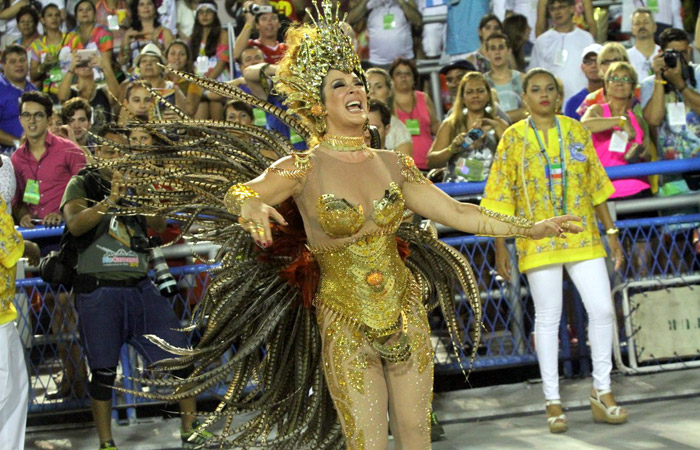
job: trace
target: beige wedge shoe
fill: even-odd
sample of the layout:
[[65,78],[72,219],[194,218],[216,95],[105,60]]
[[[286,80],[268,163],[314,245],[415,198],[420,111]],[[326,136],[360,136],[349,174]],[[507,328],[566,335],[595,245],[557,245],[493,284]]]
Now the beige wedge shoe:
[[606,406],[600,397],[610,394],[611,399],[613,400],[610,389],[599,391],[591,388],[590,403],[594,422],[598,423],[617,424],[621,424],[627,422],[628,416],[627,410],[617,405],[611,406]]
[[[547,410],[547,421],[549,429],[551,433],[562,433],[568,431],[568,422],[565,414],[564,413],[554,416],[550,416]],[[557,405],[561,406],[561,400],[549,400],[545,402],[546,409],[547,408],[552,405]]]

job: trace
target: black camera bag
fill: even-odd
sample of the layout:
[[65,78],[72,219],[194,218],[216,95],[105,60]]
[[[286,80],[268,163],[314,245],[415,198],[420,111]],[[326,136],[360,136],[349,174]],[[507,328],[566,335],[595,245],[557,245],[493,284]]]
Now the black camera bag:
[[[39,264],[40,277],[46,282],[53,285],[62,284],[67,290],[72,287],[75,276],[79,252],[87,248],[93,240],[98,230],[99,225],[78,237],[73,236],[66,226],[60,240],[60,247],[58,251],[53,251],[42,258]],[[103,200],[110,190],[110,182],[103,179],[95,169],[83,169],[78,174],[83,176],[88,206],[92,206],[96,203]]]

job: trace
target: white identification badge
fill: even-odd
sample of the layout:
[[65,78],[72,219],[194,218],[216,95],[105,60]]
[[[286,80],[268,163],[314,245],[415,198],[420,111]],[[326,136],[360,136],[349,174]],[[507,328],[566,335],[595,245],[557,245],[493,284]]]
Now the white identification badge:
[[565,49],[560,49],[555,55],[554,63],[552,63],[556,66],[563,66],[566,62],[568,58],[568,51]]
[[108,29],[111,31],[115,31],[119,30],[119,20],[117,15],[108,15],[107,17],[107,21]]
[[206,56],[200,56],[196,59],[195,68],[197,75],[202,75],[206,74],[209,68],[209,58]]
[[670,126],[675,127],[681,127],[687,125],[686,118],[686,110],[684,102],[678,102],[674,103],[669,103],[667,106],[667,110],[668,122]]
[[622,130],[618,130],[613,132],[610,142],[609,147],[609,152],[620,153],[625,153],[629,138],[628,134]]

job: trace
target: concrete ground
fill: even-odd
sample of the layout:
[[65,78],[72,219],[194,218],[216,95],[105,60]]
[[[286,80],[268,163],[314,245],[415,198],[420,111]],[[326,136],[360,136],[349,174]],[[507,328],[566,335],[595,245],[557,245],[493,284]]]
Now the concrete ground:
[[[613,390],[619,402],[630,409],[629,424],[615,426],[593,423],[587,398],[591,379],[561,381],[561,393],[569,421],[569,432],[557,435],[550,434],[547,429],[540,383],[529,382],[436,394],[434,404],[439,419],[445,428],[446,438],[433,444],[433,450],[480,449],[645,449],[700,449],[700,368],[636,376],[613,375]],[[113,426],[114,436],[120,450],[143,450],[179,448],[178,419],[160,420],[147,419],[142,422],[127,426]],[[28,430],[26,448],[30,450],[93,449],[98,448],[96,435],[92,426],[64,427],[47,431]]]

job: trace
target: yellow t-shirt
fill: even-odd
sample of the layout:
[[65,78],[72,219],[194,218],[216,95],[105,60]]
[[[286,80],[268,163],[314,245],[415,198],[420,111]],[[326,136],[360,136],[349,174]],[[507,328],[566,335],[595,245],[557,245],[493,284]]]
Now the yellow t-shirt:
[[[536,221],[563,214],[562,205],[564,180],[566,184],[565,195],[566,213],[582,217],[585,231],[576,235],[567,235],[566,239],[550,238],[535,241],[527,239],[517,238],[516,242],[520,272],[547,265],[586,260],[606,256],[600,236],[594,206],[603,202],[615,191],[593,147],[590,133],[577,121],[564,116],[558,116],[562,134],[564,162],[563,170],[557,170],[560,163],[560,146],[556,127],[549,129],[546,151],[550,161],[550,167],[542,153],[533,128],[524,119],[508,128],[501,139],[493,162],[481,205],[486,208],[506,214],[526,217]],[[551,187],[557,208],[556,212],[551,198],[548,174],[552,181]],[[545,142],[541,131],[541,141]],[[523,138],[527,130],[527,139]]]
[[22,237],[19,232],[15,229],[13,219],[7,212],[5,201],[0,196],[0,325],[16,320],[17,313],[12,302],[15,296],[15,284],[16,270],[15,265],[24,252],[24,242]]

